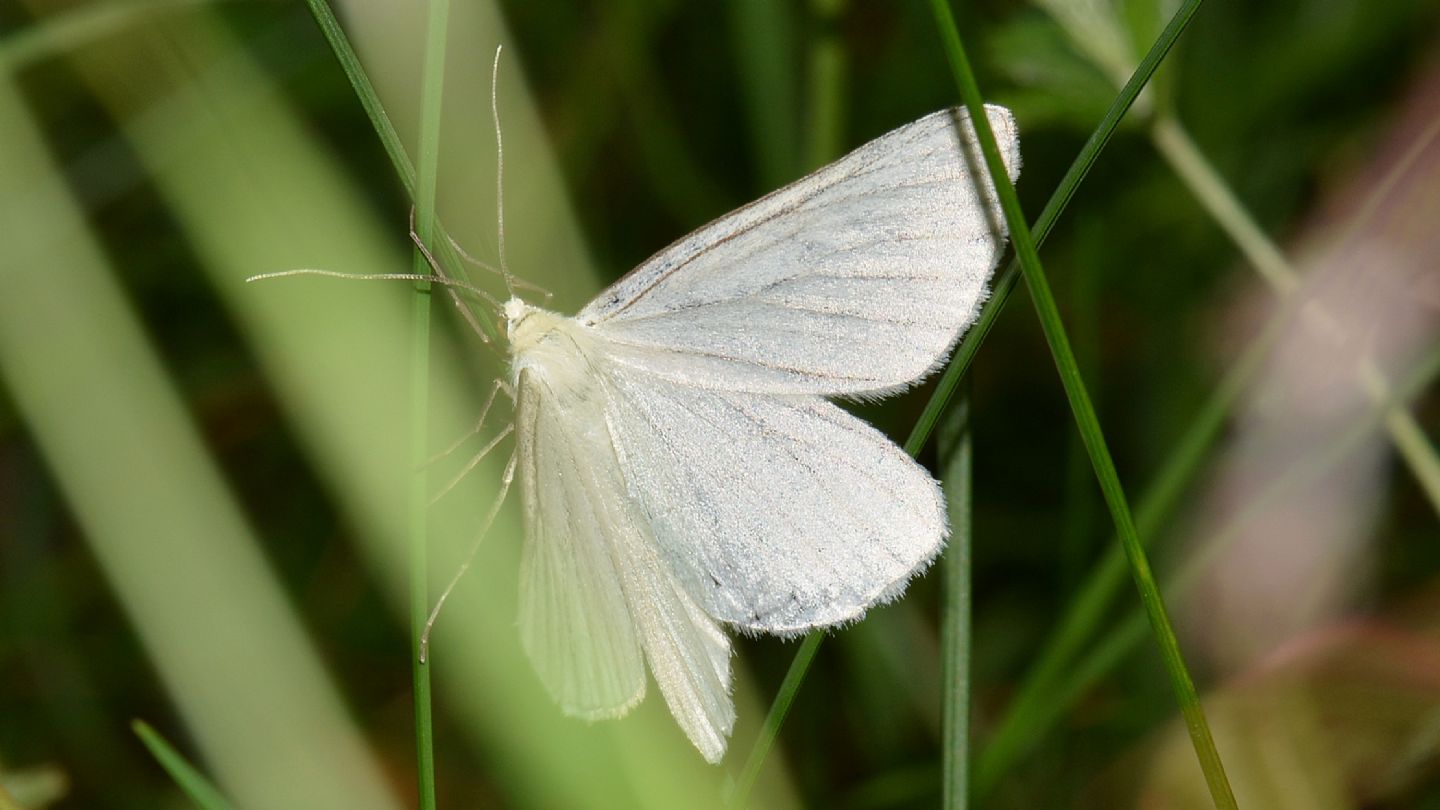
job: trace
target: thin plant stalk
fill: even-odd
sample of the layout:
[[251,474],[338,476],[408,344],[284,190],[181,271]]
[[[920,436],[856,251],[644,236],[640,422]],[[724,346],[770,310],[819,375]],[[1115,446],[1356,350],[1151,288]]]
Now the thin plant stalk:
[[[233,806],[213,783],[172,746],[163,736],[147,723],[138,719],[131,722],[132,729],[151,754],[188,798],[203,810],[232,810]],[[5,810],[1,804],[0,810]]]
[[[1184,595],[1256,518],[1277,501],[1302,489],[1331,472],[1347,459],[1360,443],[1385,421],[1388,412],[1401,408],[1410,397],[1440,376],[1440,347],[1436,347],[1416,368],[1389,401],[1361,415],[1331,443],[1319,447],[1260,492],[1246,507],[1200,546],[1204,550],[1189,560],[1166,586],[1173,593]],[[1067,676],[1055,684],[1052,699],[1033,720],[1048,725],[1107,673],[1115,668],[1144,639],[1144,620],[1140,615],[1133,613],[1116,623],[1113,630],[1095,644],[1087,655],[1066,667]]]
[[[1202,5],[1203,0],[1185,0],[1139,63],[1069,167],[1034,223],[1032,233],[1037,246],[1043,243],[1118,127]],[[912,455],[916,455],[925,444],[963,376],[1008,300],[1021,276],[1018,258],[1012,258],[994,282],[993,289],[976,320],[966,332],[942,374],[904,446]]]
[[[311,13],[352,87],[410,199],[418,205],[419,188],[416,168],[375,89],[338,21],[326,0],[306,0]],[[450,277],[466,279],[465,263],[460,257],[453,240],[432,210],[432,238],[424,240],[448,270]],[[484,339],[495,342],[500,338],[490,310],[484,307],[463,307],[466,320],[472,320]]]
[[971,696],[972,614],[971,576],[972,544],[973,453],[968,403],[963,398],[954,412],[958,429],[943,478],[951,517],[951,534],[942,559],[943,588],[942,619],[942,807],[952,810],[965,810],[969,803],[969,753]]
[[[1072,163],[1036,221],[1033,231],[1037,243],[1043,242],[1109,141],[1121,121],[1198,10],[1203,0],[1186,0],[1154,43]],[[975,323],[970,326],[936,385],[935,389],[903,446],[914,457],[922,450],[960,381],[1014,289],[1020,274],[1018,263],[1012,260],[998,278]],[[769,752],[782,723],[770,721],[777,717],[782,720],[794,695],[781,691],[773,701],[760,735],[754,744],[749,759],[756,760],[757,752]],[[813,654],[803,644],[791,664],[784,681],[803,678]],[[818,630],[806,638],[805,645],[818,645],[824,636]],[[758,763],[763,763],[764,753],[760,753]]]
[[984,111],[984,103],[946,0],[932,0],[932,6],[960,92],[965,101],[1000,201],[1034,306],[1103,494],[1114,521],[1156,641],[1168,673],[1215,807],[1236,808],[1236,802],[1195,688],[1139,536],[1112,459],[1068,341],[1061,319],[1013,186],[1008,177]]
[[[1072,676],[1071,662],[1099,626],[1113,600],[1124,584],[1126,569],[1123,550],[1113,537],[1102,559],[1091,570],[1079,592],[1060,614],[1063,618],[1029,671],[977,757],[973,786],[976,797],[985,798],[1016,759],[1033,748],[1044,723],[1037,721],[1037,716],[1048,716],[1063,681]],[[1201,467],[1214,441],[1219,437],[1234,404],[1255,378],[1273,346],[1294,318],[1293,308],[1276,314],[1215,389],[1137,503],[1136,526],[1143,543],[1151,541]]]
[[[411,345],[410,403],[411,474],[409,492],[409,533],[411,650],[417,761],[417,785],[420,810],[434,810],[436,803],[430,671],[423,650],[426,622],[430,612],[428,581],[428,512],[430,497],[426,460],[429,456],[429,432],[428,428],[431,284],[422,281],[414,285]],[[436,225],[435,203],[441,126],[441,109],[448,24],[449,0],[430,0],[423,71],[415,197],[415,229],[422,244],[434,244]],[[417,245],[412,260],[414,274],[425,275],[430,272],[429,260]]]
[[[1017,758],[1034,748],[1042,731],[1055,721],[1078,693],[1070,689],[1076,670],[1072,660],[1099,628],[1106,610],[1123,583],[1123,557],[1113,545],[1062,614],[1063,618],[993,730],[976,763],[975,782],[976,796],[986,796]],[[1259,372],[1275,341],[1291,327],[1302,303],[1297,296],[1282,296],[1282,305],[1212,393],[1139,502],[1136,516],[1142,542],[1151,542],[1199,470],[1208,451],[1223,428],[1231,408]],[[1368,225],[1396,185],[1440,135],[1440,120],[1425,130],[1375,188],[1339,239],[1343,243]],[[1392,432],[1414,418],[1403,405],[1386,406],[1385,425]],[[1270,271],[1287,274],[1288,264]],[[1428,440],[1420,439],[1428,451]]]
[[779,688],[775,699],[764,721],[761,732],[744,765],[727,803],[730,808],[742,808],[747,806],[749,794],[788,714],[795,698],[824,638],[824,633],[812,632],[804,638]]

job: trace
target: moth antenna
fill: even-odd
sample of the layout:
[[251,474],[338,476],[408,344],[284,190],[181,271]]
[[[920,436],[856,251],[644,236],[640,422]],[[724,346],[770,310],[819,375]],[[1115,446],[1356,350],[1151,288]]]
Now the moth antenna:
[[419,647],[419,660],[422,664],[427,662],[431,632],[441,609],[460,580],[468,570],[506,497],[515,473],[518,451],[513,449],[503,473],[500,489],[486,516],[481,529],[465,560],[442,593],[427,620],[421,636]]
[[505,281],[507,292],[513,298],[515,294],[513,280],[507,266],[504,218],[503,172],[504,166],[503,141],[498,109],[498,71],[503,45],[497,45],[492,70],[491,104],[492,116],[496,136],[497,174],[496,190],[497,206],[498,252],[501,273]]
[[357,274],[313,268],[299,268],[289,270],[260,274],[247,277],[244,282],[249,283],[298,276],[306,276],[368,281],[422,281],[460,289],[479,297],[492,305],[499,307],[500,303],[486,291],[468,282],[443,276],[403,273]]
[[[480,269],[498,275],[502,275],[500,269],[474,256],[465,250],[461,244],[452,236],[446,232],[447,239],[451,247],[459,257]],[[547,301],[553,297],[553,293],[540,285],[521,278],[512,278],[511,280],[516,289],[527,289],[543,295]]]

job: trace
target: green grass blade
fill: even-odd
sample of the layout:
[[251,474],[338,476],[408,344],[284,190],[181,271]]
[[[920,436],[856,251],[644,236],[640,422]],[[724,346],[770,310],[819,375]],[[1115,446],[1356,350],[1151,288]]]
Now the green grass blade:
[[11,72],[17,72],[40,61],[72,52],[89,43],[151,20],[154,15],[187,7],[211,3],[215,0],[139,0],[126,3],[93,3],[40,20],[0,39],[0,60]]
[[841,153],[844,128],[845,91],[848,68],[846,54],[837,29],[839,19],[844,11],[846,0],[812,0],[809,4],[819,32],[812,35],[815,40],[809,52],[808,83],[812,89],[807,110],[806,130],[809,134],[805,150],[804,167],[807,171],[819,168]]
[[[1230,547],[1252,520],[1265,512],[1271,505],[1329,474],[1348,458],[1358,445],[1382,423],[1387,412],[1403,407],[1404,402],[1440,377],[1440,347],[1435,347],[1417,367],[1385,406],[1370,410],[1360,416],[1331,443],[1319,447],[1259,493],[1232,521],[1198,546],[1206,550],[1189,561],[1167,586],[1170,592],[1180,595],[1187,593],[1220,554]],[[1088,655],[1066,667],[1067,677],[1056,681],[1049,700],[1039,705],[1030,720],[1048,726],[1056,720],[1101,678],[1113,669],[1144,640],[1145,622],[1143,616],[1134,613],[1117,623],[1112,631],[1096,643]]]
[[351,84],[356,95],[367,115],[409,196],[414,199],[417,193],[416,170],[396,129],[343,30],[326,0],[306,0],[313,17]]
[[971,600],[972,520],[972,445],[968,409],[963,399],[954,412],[955,435],[953,444],[942,480],[946,491],[952,530],[942,561],[943,576],[942,629],[942,807],[961,810],[969,806],[969,762],[972,630]]
[[[1110,107],[1100,123],[1077,155],[1036,221],[1033,232],[1038,244],[1044,240],[1113,135],[1120,122],[1185,29],[1204,0],[1188,0],[1175,14]],[[1012,261],[998,279],[976,322],[967,331],[905,443],[904,449],[915,457],[924,446],[964,374],[1007,301],[1020,276],[1018,261]],[[773,745],[773,739],[767,739],[765,734],[778,733],[779,725],[767,722],[761,736],[755,743],[753,751],[768,751]],[[800,679],[809,664],[798,652],[786,677],[787,683],[798,670]],[[769,713],[783,717],[778,696]],[[824,637],[816,632],[806,642]]]
[[[1136,68],[1074,160],[1031,228],[1036,245],[1043,243],[1118,127],[1120,122],[1152,78],[1204,0],[1187,0],[1177,11]],[[905,444],[907,450],[914,456],[923,447],[961,379],[1008,300],[1021,275],[1018,258],[1011,260],[996,280],[991,295],[955,351]]]
[[[996,725],[976,761],[975,792],[978,797],[986,797],[1016,760],[1036,745],[1049,720],[1059,716],[1053,707],[1067,677],[1074,677],[1070,662],[1100,625],[1126,578],[1125,555],[1114,537],[1100,562],[1095,566],[1078,593],[1061,613],[1062,619]],[[1210,447],[1220,435],[1235,402],[1255,378],[1274,343],[1294,319],[1292,310],[1276,315],[1213,392],[1138,503],[1135,523],[1142,542],[1150,542],[1201,468]]]
[[987,164],[995,184],[1025,280],[1075,418],[1118,531],[1146,612],[1174,689],[1214,804],[1223,809],[1237,806],[1197,694],[1136,529],[1113,462],[1077,366],[1027,224],[986,119],[983,99],[970,67],[946,0],[931,1],[959,89],[973,120]]
[[[239,805],[253,806],[387,808],[399,806],[293,609],[295,600],[287,596],[201,431],[195,411],[154,343],[154,335],[118,279],[125,274],[107,259],[103,241],[9,76],[0,74],[1,198],[11,202],[0,216],[0,379],[15,412],[42,456],[96,567],[144,655],[155,686],[180,715],[215,776]],[[169,68],[184,59],[189,47],[209,37],[208,15],[196,15],[179,37],[144,31],[119,54],[156,54],[122,73],[104,61],[77,59],[71,65],[87,82],[73,89],[105,102],[107,88],[141,77],[170,88]],[[128,153],[147,159],[147,138],[136,125],[154,112],[150,106],[125,121]],[[201,147],[166,151],[169,166],[225,165]],[[197,171],[195,183],[213,196],[224,197],[212,175]],[[182,82],[180,93],[188,102],[216,86]],[[243,228],[227,210],[230,242],[264,241],[234,238]],[[206,101],[222,106],[233,99],[228,93],[206,92]],[[165,170],[146,176],[150,189],[165,185]],[[236,120],[234,142],[256,140],[239,134],[250,122]],[[264,116],[264,102],[245,107],[250,115]],[[190,213],[177,207],[168,210],[180,221]]]
[[[975,779],[977,796],[987,795],[1018,758],[1034,748],[1040,737],[1079,693],[1067,682],[1077,670],[1070,663],[1097,630],[1109,606],[1123,583],[1123,556],[1113,544],[1079,593],[1061,614],[1065,617],[1026,676],[977,759]],[[1140,501],[1135,518],[1142,542],[1151,542],[1163,521],[1170,515],[1181,494],[1195,478],[1211,445],[1221,432],[1233,404],[1255,378],[1275,341],[1291,327],[1301,302],[1288,296],[1258,337],[1248,347],[1208,399]],[[1396,186],[1440,135],[1440,121],[1426,129],[1374,189],[1338,240],[1346,242],[1368,225]],[[1385,424],[1393,433],[1397,422],[1414,421],[1405,407],[1388,408]],[[1434,455],[1426,440],[1420,439],[1427,453]]]
[[761,732],[745,763],[727,803],[730,808],[745,808],[751,790],[787,716],[800,687],[824,639],[824,633],[816,630],[804,638],[768,712]]
[[795,65],[788,60],[796,53],[794,27],[789,4],[771,2],[767,0],[734,0],[729,3],[732,48],[736,56],[742,93],[751,134],[751,149],[755,156],[760,181],[765,189],[777,188],[794,178],[799,160],[799,116],[795,114],[797,90]]
[[[412,314],[410,386],[410,454],[412,466],[408,504],[408,542],[410,569],[411,658],[417,757],[417,785],[420,810],[434,810],[436,803],[430,670],[422,654],[422,640],[431,608],[428,584],[428,523],[430,492],[427,471],[430,452],[428,428],[431,294],[428,282],[418,282],[414,292]],[[422,95],[415,197],[416,233],[424,244],[435,244],[436,224],[435,207],[445,60],[450,0],[430,0],[422,84]],[[418,247],[413,252],[413,273],[426,276],[430,271],[427,259]]]
[[[338,21],[326,0],[306,0],[312,15],[347,77],[408,195],[417,206],[416,216],[417,232],[420,232],[418,207],[421,194],[416,168],[375,89]],[[422,238],[441,262],[452,277],[466,278],[465,264],[458,255],[444,226],[434,216],[430,238]],[[492,315],[487,308],[469,309],[486,339],[496,341],[500,338]],[[429,272],[428,266],[417,272]]]
[[193,766],[150,725],[138,719],[131,722],[132,729],[152,755],[187,796],[204,810],[232,810],[232,805],[221,793],[199,770]]

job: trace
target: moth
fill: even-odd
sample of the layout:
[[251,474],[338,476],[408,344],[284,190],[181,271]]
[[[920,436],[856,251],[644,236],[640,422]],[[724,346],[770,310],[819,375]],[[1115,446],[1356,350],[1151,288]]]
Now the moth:
[[[540,680],[565,713],[591,720],[623,716],[646,696],[648,668],[676,722],[707,761],[719,762],[736,719],[731,692],[731,631],[788,637],[859,620],[869,607],[892,600],[940,553],[949,528],[940,487],[928,472],[881,433],[831,400],[869,400],[898,393],[937,370],[978,312],[1006,240],[1004,222],[968,115],[949,108],[904,125],[790,185],[722,217],[664,249],[602,292],[571,318],[511,298],[502,307],[509,344],[516,449],[506,475],[518,479],[525,521],[519,612],[520,640]],[[1021,167],[1016,128],[1009,110],[990,105],[986,111],[1012,181]]]

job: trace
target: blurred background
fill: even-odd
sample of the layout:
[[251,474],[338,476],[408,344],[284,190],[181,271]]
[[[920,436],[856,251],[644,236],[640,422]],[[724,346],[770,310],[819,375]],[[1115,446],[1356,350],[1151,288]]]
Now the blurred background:
[[[191,806],[130,729],[145,720],[242,807],[412,807],[415,775],[405,586],[411,333],[407,285],[295,278],[245,286],[249,275],[308,266],[356,274],[409,270],[408,196],[305,3],[264,0],[0,1],[0,808],[142,808]],[[1433,378],[1440,372],[1440,4],[1432,0],[1208,2],[1095,166],[1041,252],[1242,807],[1440,808],[1440,404]],[[450,20],[439,180],[440,218],[469,253],[496,259],[495,140],[489,117],[490,59],[500,41],[508,265],[571,313],[602,286],[677,237],[884,132],[958,99],[927,4],[844,1],[458,2]],[[1043,339],[1023,287],[1013,296],[970,370],[975,467],[972,789],[983,807],[1208,807],[1207,794]],[[441,807],[664,807],[716,805],[741,767],[797,645],[766,638],[737,641],[737,729],[722,768],[704,765],[653,696],[626,720],[589,725],[560,716],[526,665],[514,625],[520,528],[511,502],[439,621],[434,646],[437,769]],[[940,576],[932,571],[901,600],[825,642],[755,791],[756,807],[931,807],[940,801]],[[1177,4],[1166,0],[991,0],[953,4],[986,97],[1015,109],[1025,163],[1018,189],[1031,220]],[[414,152],[426,5],[349,1],[334,7],[401,136]],[[466,433],[501,362],[438,295],[425,430],[438,450]],[[504,456],[463,479],[432,511],[431,582],[447,582],[472,544]],[[858,411],[903,441],[928,397],[925,387]],[[951,484],[953,459],[932,444],[920,459]],[[466,462],[462,451],[429,470],[436,491]]]

